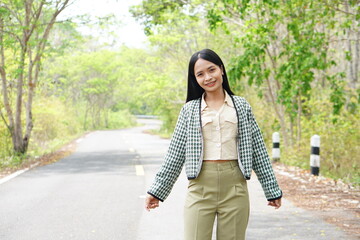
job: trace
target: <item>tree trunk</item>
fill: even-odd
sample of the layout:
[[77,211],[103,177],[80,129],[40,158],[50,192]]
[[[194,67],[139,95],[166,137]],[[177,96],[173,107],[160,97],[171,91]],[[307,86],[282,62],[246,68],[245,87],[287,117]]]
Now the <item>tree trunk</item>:
[[8,119],[8,122],[6,122],[6,119],[2,116],[4,122],[8,129],[10,133],[10,135],[13,135],[14,127],[14,120],[12,110],[9,102],[9,98],[7,90],[7,78],[5,68],[5,56],[3,38],[3,32],[4,24],[3,20],[0,15],[0,74],[2,86],[2,92],[4,105]]
[[21,54],[20,61],[18,68],[19,75],[17,79],[17,88],[16,86],[17,93],[15,111],[15,122],[14,133],[12,137],[13,138],[14,148],[15,153],[22,154],[26,152],[26,148],[24,145],[22,127],[22,120],[21,116],[22,112],[22,108],[23,88],[23,84],[24,72],[25,62],[26,48],[22,48],[21,50]]
[[[356,35],[357,35],[355,43],[355,64],[354,69],[355,73],[354,78],[352,83],[352,87],[355,89],[357,89],[358,80],[360,72],[359,71],[360,53],[360,31],[358,30]],[[357,25],[358,27],[360,23],[358,21]]]
[[301,121],[302,107],[301,96],[299,93],[298,98],[298,103],[297,124],[297,141],[298,147],[300,147],[301,135]]
[[24,144],[26,144],[26,150],[27,150],[33,127],[32,114],[32,110],[33,96],[34,98],[36,84],[35,81],[38,77],[38,74],[40,70],[40,63],[37,63],[36,66],[34,76],[33,78],[33,73],[34,61],[32,61],[32,55],[30,50],[29,52],[29,59],[28,88],[28,97],[25,111],[26,113],[26,129],[24,137]]
[[[349,53],[350,58],[348,61],[349,66],[348,73],[348,75],[350,80],[349,82],[351,87],[354,81],[355,77],[354,66],[354,58],[352,48],[351,38],[351,34],[350,29],[346,29],[347,43],[348,55]],[[349,5],[348,1],[346,1],[345,6],[346,11],[348,12],[349,10]]]
[[106,110],[104,112],[104,120],[105,128],[109,128],[109,113],[108,112],[110,111]]
[[87,130],[87,117],[89,109],[88,106],[85,108],[85,113],[83,125],[83,130]]
[[290,122],[290,126],[289,130],[290,132],[289,141],[289,145],[292,146],[294,145],[294,120],[291,115],[290,113],[288,114]]

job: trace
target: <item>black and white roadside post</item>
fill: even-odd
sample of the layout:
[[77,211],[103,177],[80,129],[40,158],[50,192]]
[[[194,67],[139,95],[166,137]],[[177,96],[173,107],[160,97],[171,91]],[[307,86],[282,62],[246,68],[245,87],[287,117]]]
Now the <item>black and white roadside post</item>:
[[311,138],[311,153],[310,160],[311,174],[314,175],[318,176],[319,175],[320,167],[320,136],[318,135],[313,135]]
[[278,132],[274,132],[272,135],[273,146],[272,151],[272,158],[273,162],[279,161],[280,159],[280,136]]

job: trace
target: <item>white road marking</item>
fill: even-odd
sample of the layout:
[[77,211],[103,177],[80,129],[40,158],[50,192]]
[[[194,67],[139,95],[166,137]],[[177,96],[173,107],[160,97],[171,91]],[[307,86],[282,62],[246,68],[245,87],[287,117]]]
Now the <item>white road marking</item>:
[[144,169],[142,165],[135,165],[136,173],[137,176],[143,176],[144,174]]

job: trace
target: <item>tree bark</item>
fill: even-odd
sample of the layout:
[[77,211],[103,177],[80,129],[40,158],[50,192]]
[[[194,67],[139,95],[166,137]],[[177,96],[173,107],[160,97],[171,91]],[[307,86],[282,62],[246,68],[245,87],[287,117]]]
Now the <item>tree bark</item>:
[[21,119],[22,111],[23,87],[24,70],[25,66],[25,62],[26,48],[22,48],[21,51],[20,62],[18,68],[19,75],[17,79],[17,85],[16,87],[17,93],[15,111],[15,124],[13,138],[14,148],[14,152],[22,154],[26,151],[25,150],[23,143],[22,122],[22,117]]

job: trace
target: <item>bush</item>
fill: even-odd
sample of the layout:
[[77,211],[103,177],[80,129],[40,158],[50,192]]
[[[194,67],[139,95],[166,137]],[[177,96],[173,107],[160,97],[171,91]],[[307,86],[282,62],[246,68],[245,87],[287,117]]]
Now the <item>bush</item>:
[[328,102],[321,99],[314,99],[308,102],[308,108],[311,109],[311,118],[307,118],[303,117],[302,121],[304,138],[308,141],[301,144],[308,151],[310,151],[310,137],[315,134],[319,135],[321,139],[320,148],[320,159],[321,157],[320,169],[321,173],[332,178],[340,178],[356,184],[360,184],[359,180],[360,178],[360,164],[359,160],[360,152],[360,136],[359,132],[360,126],[360,113],[358,112],[351,113],[346,109],[342,109],[339,115],[332,114],[332,106]]
[[[257,98],[253,90],[248,89],[245,98],[250,102],[257,120],[262,132],[270,153],[272,146],[272,133],[276,131],[280,132],[281,150],[281,162],[291,166],[297,166],[307,170],[310,169],[310,140],[312,136],[316,134],[320,136],[321,140],[320,147],[320,174],[329,177],[336,179],[341,179],[356,185],[360,185],[360,163],[359,159],[360,153],[360,136],[359,132],[360,126],[360,112],[355,110],[354,101],[350,102],[351,104],[341,110],[340,115],[334,115],[332,105],[328,99],[329,93],[322,89],[321,91],[315,90],[311,99],[305,102],[303,107],[307,112],[301,117],[301,140],[286,148],[284,146],[279,123],[276,119],[272,106],[263,100]],[[293,131],[296,132],[296,126]]]
[[9,155],[10,157],[12,152],[12,147],[11,138],[10,134],[3,121],[0,121],[0,169],[4,166],[8,164],[8,162],[11,162],[11,159],[9,159]]
[[73,138],[83,133],[82,124],[76,114],[74,107],[65,105],[62,101],[55,97],[41,97],[39,96],[34,103],[33,110],[33,122],[34,126],[29,146],[28,154],[32,155],[35,154],[41,154],[53,151],[56,148],[69,141]]
[[131,127],[136,125],[136,119],[129,111],[125,109],[126,110],[121,110],[116,112],[110,111],[108,117],[108,121],[107,126],[104,126],[108,129],[113,129],[126,128]]

